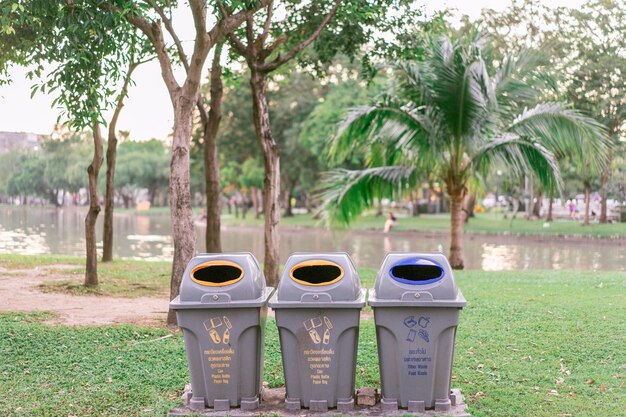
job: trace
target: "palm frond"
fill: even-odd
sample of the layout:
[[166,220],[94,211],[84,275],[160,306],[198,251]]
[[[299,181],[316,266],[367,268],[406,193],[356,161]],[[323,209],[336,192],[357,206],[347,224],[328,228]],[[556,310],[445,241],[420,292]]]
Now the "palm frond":
[[483,175],[487,175],[489,169],[496,164],[506,166],[516,177],[520,178],[532,172],[547,189],[562,190],[562,181],[557,160],[554,154],[538,141],[512,134],[486,141],[481,148],[476,151],[470,166],[474,171]]
[[435,135],[434,130],[438,127],[432,123],[435,119],[430,118],[412,105],[402,105],[386,97],[382,101],[370,106],[363,106],[354,108],[349,111],[346,117],[341,123],[337,134],[334,138],[330,150],[330,157],[338,159],[343,159],[350,153],[361,147],[367,149],[374,141],[386,140],[390,142],[389,146],[399,150],[409,147],[419,151],[419,149],[430,149],[430,139]]
[[504,58],[500,67],[493,77],[491,82],[491,86],[500,104],[505,106],[511,103],[531,103],[541,96],[543,87],[545,87],[545,83],[541,82],[543,79],[542,72],[537,71],[537,68],[545,64],[547,60],[545,54],[539,51],[532,49],[523,49],[517,56],[509,55]]
[[415,167],[397,166],[386,166],[359,170],[338,169],[327,172],[323,175],[320,190],[318,196],[322,202],[320,210],[327,225],[330,225],[337,221],[344,224],[348,224],[366,208],[374,205],[374,198],[392,197],[394,192],[403,187],[416,185],[418,180]]
[[606,129],[594,119],[575,110],[566,108],[558,103],[541,103],[530,109],[526,109],[510,123],[506,130],[517,135],[535,139],[539,141],[558,155],[564,156],[568,155],[579,161],[581,165],[588,168],[593,172],[598,173],[603,170],[607,162],[607,152],[610,146],[610,139],[606,133]]
[[432,56],[427,63],[433,78],[428,81],[431,92],[432,105],[439,109],[445,120],[447,125],[451,127],[453,137],[459,139],[464,136],[470,136],[484,112],[486,100],[484,93],[485,89],[481,84],[482,76],[486,75],[485,64],[473,50],[456,46],[447,38],[443,38],[433,45]]

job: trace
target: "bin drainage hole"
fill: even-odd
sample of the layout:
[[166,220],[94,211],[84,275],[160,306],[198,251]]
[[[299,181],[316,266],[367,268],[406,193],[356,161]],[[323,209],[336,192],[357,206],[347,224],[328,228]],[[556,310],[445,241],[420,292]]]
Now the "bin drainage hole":
[[319,265],[297,266],[292,271],[292,278],[298,282],[307,285],[327,285],[338,281],[343,275],[343,271],[338,265]]
[[402,282],[412,284],[421,284],[436,281],[443,277],[443,269],[438,266],[432,265],[398,265],[391,268],[391,274],[393,278]]
[[193,271],[192,275],[195,280],[202,283],[223,285],[230,284],[239,279],[240,279],[243,274],[243,270],[235,266],[227,265],[213,265],[209,266],[201,267]]

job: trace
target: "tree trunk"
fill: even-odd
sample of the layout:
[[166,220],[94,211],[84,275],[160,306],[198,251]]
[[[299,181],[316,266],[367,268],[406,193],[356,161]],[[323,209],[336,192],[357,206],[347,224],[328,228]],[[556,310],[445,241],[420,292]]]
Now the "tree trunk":
[[112,250],[113,246],[113,222],[114,200],[114,179],[116,159],[117,139],[114,128],[112,129],[109,125],[109,131],[106,155],[107,162],[106,177],[105,203],[104,214],[103,241],[103,262],[111,261],[113,258]]
[[124,207],[125,208],[127,209],[131,207],[130,206],[131,197],[126,194],[121,193],[122,198]]
[[307,213],[311,213],[312,212],[311,195],[309,192],[306,192],[305,195],[305,209]]
[[256,135],[263,153],[265,173],[263,202],[265,230],[265,242],[264,272],[269,286],[276,286],[279,278],[279,239],[277,228],[280,218],[279,200],[280,196],[280,149],[271,132],[267,99],[267,82],[266,75],[252,68],[250,82],[251,86],[253,103],[253,117]]
[[157,187],[158,186],[154,185],[150,187],[149,186],[148,191],[149,197],[150,207],[154,207],[155,205],[156,196],[157,192]]
[[85,221],[86,253],[86,265],[84,286],[98,286],[97,262],[96,231],[96,220],[101,209],[98,196],[98,178],[99,172],[103,159],[103,147],[101,133],[99,124],[95,123],[93,127],[93,135],[94,152],[92,161],[87,170],[88,174],[88,185],[89,209]]
[[[193,109],[195,105],[195,93],[191,98],[181,94],[174,103],[174,116],[175,116],[170,169],[169,200],[174,248],[174,252],[171,275],[170,300],[178,296],[180,285],[186,265],[195,253],[195,233],[191,200],[190,183],[189,145],[191,134]],[[168,313],[167,325],[176,325],[176,316],[174,311],[170,309]]]
[[451,241],[449,259],[450,264],[453,269],[464,269],[464,262],[462,248],[463,220],[463,209],[464,195],[462,188],[450,187],[450,203],[451,231],[450,235]]
[[547,216],[546,221],[548,222],[552,222],[553,220],[553,211],[554,193],[554,189],[552,188],[550,189],[549,198],[549,203]]
[[590,204],[591,186],[590,182],[586,179],[584,182],[585,208],[584,218],[583,225],[587,227],[590,223]]
[[261,210],[259,210],[259,193],[256,187],[250,187],[250,198],[252,201],[252,211],[254,214],[254,218],[257,219],[261,216]]
[[112,250],[113,246],[113,219],[115,186],[114,185],[114,176],[115,172],[117,143],[116,127],[119,116],[124,105],[124,100],[127,94],[130,81],[133,71],[139,64],[131,62],[127,71],[122,88],[118,97],[116,107],[108,127],[108,141],[106,154],[107,162],[106,179],[105,202],[104,220],[103,241],[103,262],[111,261],[113,258]]
[[222,117],[222,99],[223,95],[222,70],[219,60],[221,56],[222,45],[220,42],[215,49],[210,75],[210,108],[204,129],[204,156],[207,218],[206,223],[205,245],[207,253],[222,253],[221,238],[220,199],[220,174],[217,139],[218,130]]
[[290,189],[285,191],[285,208],[284,217],[293,217],[293,213],[292,209],[291,204],[292,193]]
[[464,198],[463,211],[463,222],[467,224],[470,217],[475,217],[474,211],[476,199],[476,192],[471,192]]
[[600,211],[599,222],[605,225],[608,221],[607,212],[607,192],[606,188],[610,177],[611,171],[612,159],[612,151],[613,150],[609,149],[607,161],[607,164],[602,175],[600,177],[601,200],[600,203]]

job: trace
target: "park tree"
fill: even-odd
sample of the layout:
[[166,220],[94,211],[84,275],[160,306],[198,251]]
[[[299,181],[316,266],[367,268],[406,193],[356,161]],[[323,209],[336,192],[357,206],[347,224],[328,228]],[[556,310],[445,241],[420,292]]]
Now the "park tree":
[[118,156],[120,164],[117,170],[116,181],[115,187],[121,197],[126,207],[130,207],[139,191],[145,188],[148,192],[148,197],[151,205],[154,203],[157,192],[167,184],[169,159],[167,154],[167,150],[163,142],[156,139],[140,142],[124,141],[119,145]]
[[[586,196],[590,196],[592,183],[599,179],[601,197],[600,222],[607,222],[607,184],[611,178],[613,156],[625,152],[626,122],[626,85],[623,80],[626,72],[626,46],[622,39],[626,26],[626,8],[623,2],[610,0],[590,0],[578,8],[561,7],[553,9],[536,0],[519,0],[502,12],[484,10],[483,15],[485,26],[492,35],[500,50],[519,50],[526,46],[544,49],[552,64],[546,69],[559,81],[556,90],[557,94],[604,125],[612,145],[606,148],[608,163],[598,172],[589,153],[572,151],[572,155],[559,155],[564,162],[577,164],[577,172]],[[586,198],[584,224],[589,224],[589,198]]]
[[[278,248],[279,242],[277,228],[280,218],[280,146],[272,132],[267,95],[270,75],[295,59],[304,67],[319,69],[324,63],[328,63],[340,52],[352,58],[372,36],[374,26],[382,32],[397,21],[386,19],[389,9],[395,6],[402,8],[411,2],[381,0],[369,2],[359,0],[324,2],[305,2],[286,0],[266,3],[262,13],[246,20],[244,27],[229,34],[228,39],[233,50],[244,59],[250,73],[249,83],[252,95],[252,109],[255,132],[263,156],[265,177],[264,182],[264,273],[271,285],[278,283],[279,256]],[[232,8],[222,1],[218,0],[218,6],[222,16],[233,16]],[[416,13],[408,6],[404,19],[411,19]]]
[[131,51],[128,66],[123,77],[122,84],[116,100],[112,115],[109,120],[107,126],[106,169],[106,179],[104,205],[103,240],[103,249],[102,262],[113,261],[113,220],[115,188],[115,174],[117,162],[117,153],[118,137],[117,124],[127,96],[129,87],[132,81],[132,75],[138,66],[152,58],[141,38],[135,36],[130,47]]
[[[241,166],[241,173],[240,182],[243,187],[248,190],[255,220],[260,217],[261,205],[263,198],[261,191],[263,187],[263,172],[264,174],[262,163],[258,160],[254,158],[248,158]],[[244,209],[243,214],[245,218],[246,209]]]
[[12,163],[12,174],[8,179],[6,187],[8,195],[21,197],[25,205],[28,196],[42,196],[49,195],[50,191],[49,186],[44,177],[44,170],[45,166],[41,152],[20,152],[12,156],[17,156]]
[[[53,133],[52,137],[47,139],[42,142],[42,151],[45,165],[44,172],[44,177],[46,181],[55,192],[62,191],[62,203],[65,199],[65,194],[69,192],[73,197],[85,186],[84,161],[88,159],[92,150],[90,144],[90,135],[87,133],[78,133],[65,130],[61,127]],[[57,198],[55,195],[54,204],[57,205]]]
[[[8,23],[3,18],[0,22],[3,26],[0,30],[2,43],[9,46],[10,51],[0,63],[0,73],[7,73],[7,67],[12,63],[31,66],[29,77],[42,81],[35,83],[32,90],[33,94],[39,91],[56,95],[52,105],[61,107],[61,118],[65,118],[69,127],[79,132],[88,127],[92,130],[93,148],[93,157],[87,169],[88,179],[89,209],[85,220],[86,253],[85,286],[98,286],[96,238],[96,220],[100,211],[98,192],[98,177],[103,158],[103,144],[100,125],[105,124],[103,112],[110,107],[114,86],[120,76],[120,66],[128,62],[127,45],[131,44],[135,36],[131,26],[120,16],[104,16],[100,2],[85,0],[68,3],[49,2],[40,0],[19,2],[4,0],[0,4],[0,9],[10,9]],[[22,34],[28,35],[22,40]]]
[[[120,70],[129,60],[129,36],[137,32],[146,38],[159,63],[163,80],[170,96],[174,117],[169,197],[173,229],[174,251],[170,292],[170,298],[177,296],[185,266],[195,252],[195,236],[191,206],[189,171],[189,145],[191,134],[193,110],[196,106],[202,70],[210,50],[229,33],[270,1],[266,0],[255,2],[231,1],[229,5],[233,11],[232,15],[219,17],[210,29],[208,23],[206,2],[199,0],[189,0],[189,6],[195,34],[187,72],[181,84],[176,78],[173,72],[179,57],[166,46],[165,34],[168,30],[157,8],[171,3],[157,1],[139,2],[128,0],[112,2],[97,0],[85,0],[72,2],[68,5],[40,0],[31,0],[32,4],[23,7],[27,12],[36,11],[38,19],[48,21],[44,13],[50,11],[55,15],[64,17],[58,22],[53,39],[68,39],[72,41],[58,46],[42,38],[40,43],[67,52],[61,70],[54,73],[67,75],[72,68],[91,65],[98,66],[98,71],[86,74],[82,77],[66,78],[62,94],[74,94],[77,101],[71,108],[77,107],[82,110],[71,114],[72,119],[86,122],[90,120],[94,134],[94,157],[89,169],[91,177],[98,174],[102,158],[102,138],[99,130],[103,105],[114,94],[109,90],[102,94],[103,78],[120,79]],[[86,79],[92,85],[86,91],[93,94],[78,94],[70,88],[73,84],[79,84]],[[85,229],[92,230],[99,207],[94,203],[89,213]],[[86,282],[91,284],[97,276],[90,273],[95,259],[89,254]],[[18,16],[23,22],[34,21],[26,12]],[[174,312],[170,310],[167,323],[174,324],[176,319]],[[77,58],[77,50],[86,55],[88,60]],[[88,247],[95,246],[95,240],[88,238]],[[59,31],[59,27],[69,29],[67,33]]]
[[[566,97],[578,108],[587,112],[604,125],[613,145],[608,150],[608,163],[599,172],[601,196],[600,223],[607,223],[607,186],[612,171],[611,164],[614,154],[623,152],[626,147],[626,84],[624,80],[626,73],[626,44],[623,37],[626,32],[626,5],[623,1],[607,0],[590,0],[581,7],[576,9],[560,8],[555,11],[553,19],[557,26],[557,35],[564,40],[568,59],[566,67],[567,81]],[[596,177],[596,170],[583,178],[585,193],[586,207],[584,224],[589,224],[589,206],[592,176]]]
[[548,188],[560,184],[559,171],[553,152],[583,145],[578,141],[588,141],[597,150],[604,146],[605,136],[602,127],[593,120],[557,102],[538,102],[542,95],[543,75],[538,68],[538,55],[529,49],[516,56],[506,56],[495,72],[484,62],[490,51],[488,39],[475,29],[466,32],[426,39],[424,59],[394,63],[390,91],[371,104],[352,109],[341,126],[333,146],[335,152],[347,153],[357,144],[368,143],[373,151],[382,142],[387,153],[394,149],[385,166],[374,165],[362,170],[333,170],[326,176],[323,197],[328,219],[349,222],[365,207],[372,204],[374,191],[414,185],[427,173],[432,173],[443,183],[450,201],[451,239],[449,258],[453,268],[463,268],[462,237],[462,205],[470,181],[474,178],[487,175],[494,162],[505,164],[516,176],[532,172]]
[[[221,196],[217,136],[222,118],[222,104],[223,96],[222,67],[221,60],[222,56],[223,42],[219,41],[215,46],[209,74],[208,93],[208,105],[205,99],[206,95],[201,93],[197,96],[195,104],[200,117],[200,124],[199,135],[202,140],[196,140],[196,144],[203,150],[204,180],[204,189],[206,197],[206,210],[205,251],[211,253],[218,253],[222,251],[221,238],[220,200]],[[181,40],[174,26],[172,14],[173,3],[169,2],[162,5],[153,0],[150,4],[161,20],[165,29],[173,40],[177,58],[182,64],[187,76],[189,76],[190,66],[189,58],[184,48]],[[198,88],[202,91],[202,85]]]
[[[173,33],[168,29],[156,6],[166,4],[155,1],[144,3],[125,1],[121,5],[116,3],[103,3],[102,7],[112,16],[123,16],[125,20],[143,33],[149,41],[160,65],[163,80],[169,94],[174,114],[174,119],[169,194],[169,200],[173,231],[174,251],[170,291],[170,299],[178,295],[180,284],[186,265],[195,252],[195,237],[190,190],[190,170],[189,151],[192,127],[193,110],[197,105],[202,72],[207,56],[213,47],[224,40],[227,35],[245,21],[251,18],[256,11],[268,4],[271,0],[260,0],[256,2],[233,1],[229,6],[234,11],[227,16],[221,15],[211,28],[207,28],[207,11],[206,2],[199,0],[189,0],[189,8],[193,19],[194,31],[193,50],[188,60],[188,65],[183,82],[179,83],[174,74],[174,64],[180,57],[168,50],[164,35],[165,32]],[[176,321],[175,312],[169,310],[167,322],[173,325]]]

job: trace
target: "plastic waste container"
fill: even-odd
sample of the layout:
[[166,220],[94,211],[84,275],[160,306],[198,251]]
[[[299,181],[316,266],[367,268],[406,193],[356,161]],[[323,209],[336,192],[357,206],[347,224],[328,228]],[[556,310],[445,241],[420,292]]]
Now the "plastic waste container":
[[457,287],[449,264],[445,256],[439,253],[389,253],[383,262],[377,276],[374,290],[370,290],[368,302],[374,312],[378,349],[382,394],[381,404],[384,410],[390,411],[399,408],[407,408],[412,412],[419,412],[434,407],[436,411],[445,412],[451,409],[450,389],[451,375],[455,337],[460,311],[467,302]]
[[187,266],[182,279],[179,296],[170,302],[170,307],[176,311],[178,323],[183,333],[191,381],[192,394],[188,404],[191,409],[199,410],[210,407],[220,412],[238,406],[249,411],[258,408],[262,382],[263,346],[263,332],[267,310],[266,303],[274,288],[267,287],[264,276],[256,259],[249,253],[230,253],[225,254],[204,254],[194,257]]
[[303,406],[313,411],[325,411],[336,406],[340,411],[348,411],[354,407],[356,359],[360,313],[365,304],[366,291],[362,288],[355,268],[347,253],[295,253],[288,259],[276,292],[270,300],[269,305],[274,311],[280,339],[286,387],[286,409],[298,410]]

